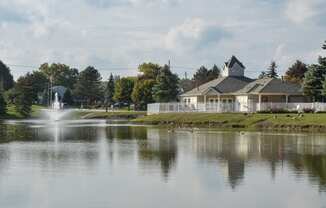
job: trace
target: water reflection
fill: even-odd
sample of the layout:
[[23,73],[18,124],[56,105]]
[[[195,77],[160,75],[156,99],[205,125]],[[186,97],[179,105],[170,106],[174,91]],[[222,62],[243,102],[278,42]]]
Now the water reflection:
[[[0,207],[8,204],[2,203],[5,189],[14,190],[21,183],[40,183],[39,178],[57,180],[62,177],[67,178],[62,185],[69,184],[73,181],[101,187],[112,194],[116,193],[116,187],[122,184],[129,190],[144,189],[144,193],[153,189],[153,197],[157,200],[163,200],[161,189],[165,187],[165,192],[184,192],[189,203],[180,199],[188,207],[197,207],[190,202],[194,196],[205,198],[207,203],[214,204],[212,200],[204,197],[221,194],[238,193],[244,194],[254,190],[255,184],[264,184],[261,191],[271,195],[271,202],[273,193],[267,187],[276,186],[279,191],[295,185],[300,189],[319,192],[323,194],[326,190],[326,135],[321,135],[230,132],[220,132],[209,130],[199,130],[195,131],[179,130],[172,132],[165,129],[121,124],[115,124],[105,121],[100,121],[96,123],[60,123],[50,126],[37,123],[26,123],[4,124],[0,125]],[[326,201],[326,196],[318,195],[320,203]],[[48,189],[55,189],[55,185],[49,185]],[[75,190],[78,197],[82,190]],[[173,186],[170,190],[164,185]],[[104,196],[100,195],[101,200],[106,200]]]

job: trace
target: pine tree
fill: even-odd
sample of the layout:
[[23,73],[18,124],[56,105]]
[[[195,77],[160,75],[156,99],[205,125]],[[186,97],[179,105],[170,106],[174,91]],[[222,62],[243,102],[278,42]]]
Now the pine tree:
[[178,85],[179,79],[177,75],[172,73],[167,65],[165,65],[160,72],[160,73],[157,78],[156,83],[153,88],[153,96],[155,101],[158,102],[165,102],[176,101],[179,90]]
[[6,109],[7,105],[5,101],[4,97],[2,93],[0,93],[0,115],[2,115],[6,114],[7,108]]
[[64,94],[62,101],[66,104],[70,105],[70,106],[74,104],[73,97],[70,89],[67,89]]
[[263,70],[258,77],[258,79],[262,79],[267,77],[266,74],[265,70],[264,72]]
[[266,76],[270,78],[278,78],[277,70],[277,66],[275,61],[272,61],[269,67],[266,72]]
[[310,96],[315,99],[313,100],[316,101],[321,101],[322,99],[323,84],[326,70],[321,67],[318,65],[314,64],[314,65],[309,66],[308,70],[305,74],[305,76],[303,82],[303,90],[305,95]]
[[105,105],[107,110],[108,106],[112,105],[113,103],[113,99],[115,88],[115,83],[114,78],[111,72],[109,79],[109,80],[105,89]]

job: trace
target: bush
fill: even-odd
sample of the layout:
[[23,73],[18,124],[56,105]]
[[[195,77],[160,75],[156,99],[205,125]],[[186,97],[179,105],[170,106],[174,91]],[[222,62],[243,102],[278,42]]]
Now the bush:
[[7,105],[3,96],[1,92],[0,94],[0,115],[2,115],[6,114],[7,108],[6,109]]
[[303,111],[305,113],[314,113],[315,111],[315,109],[311,108],[304,108]]
[[258,111],[258,113],[265,114],[278,114],[293,113],[299,113],[296,111],[290,111],[286,109],[276,108],[272,108],[274,109],[269,109],[261,111]]

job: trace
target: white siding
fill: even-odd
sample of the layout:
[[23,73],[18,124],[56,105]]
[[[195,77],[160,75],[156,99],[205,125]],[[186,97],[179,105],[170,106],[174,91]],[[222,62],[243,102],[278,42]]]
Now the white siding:
[[222,74],[223,77],[234,76],[244,76],[244,68],[243,68],[237,63],[235,63],[232,68],[228,68],[227,66],[224,67],[221,74]]
[[248,103],[248,96],[236,96],[236,103],[238,103],[239,107],[239,111],[242,112],[248,112],[249,108]]

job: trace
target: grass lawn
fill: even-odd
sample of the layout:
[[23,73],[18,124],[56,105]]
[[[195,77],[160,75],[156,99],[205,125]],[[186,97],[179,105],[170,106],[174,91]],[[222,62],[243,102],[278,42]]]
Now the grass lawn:
[[326,129],[326,114],[304,114],[300,116],[296,114],[253,114],[231,113],[214,114],[208,113],[168,113],[166,114],[152,115],[139,118],[132,120],[136,122],[151,124],[163,124],[180,125],[178,126],[187,125],[200,125],[221,127],[244,128],[250,129],[263,128],[296,128],[303,127],[307,128],[312,127],[322,127]]
[[146,115],[146,112],[136,111],[112,111],[108,112],[98,111],[94,111],[88,110],[90,111],[76,111],[74,117],[78,118],[89,119],[134,119],[140,117],[142,117]]
[[[15,109],[16,108],[12,105],[8,105],[10,106],[7,106],[7,114],[3,116],[0,116],[0,119],[23,119],[24,117],[19,114]],[[40,110],[44,108],[44,106],[34,105],[32,107],[32,111],[30,116],[31,118],[35,118],[39,116],[40,114]]]

